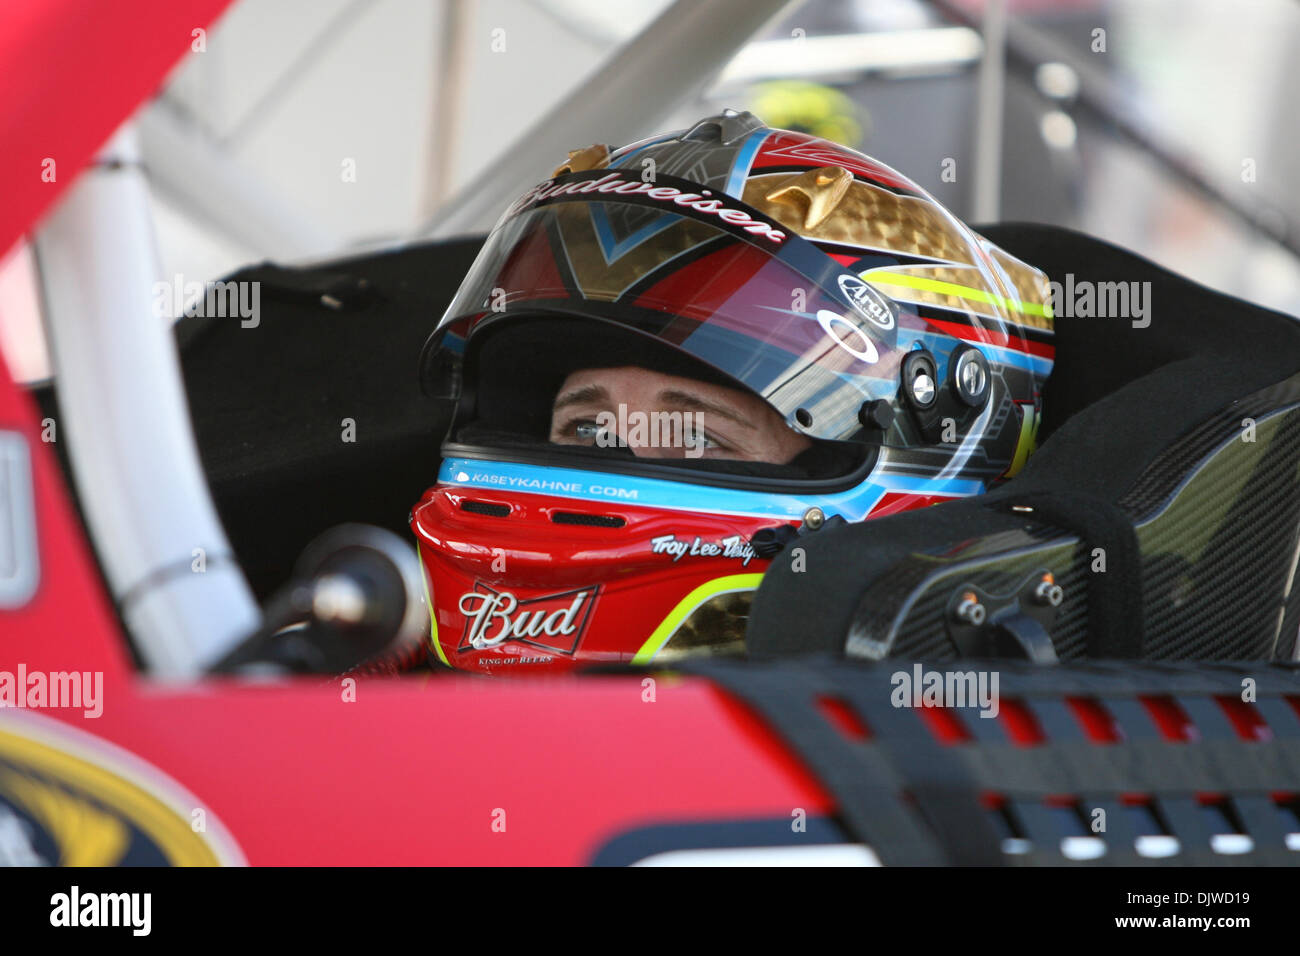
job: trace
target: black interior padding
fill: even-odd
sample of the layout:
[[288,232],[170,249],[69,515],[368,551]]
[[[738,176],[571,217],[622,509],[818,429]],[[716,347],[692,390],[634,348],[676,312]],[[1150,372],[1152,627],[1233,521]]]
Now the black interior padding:
[[[1148,328],[1136,328],[1127,319],[1058,316],[1055,322],[1056,364],[1043,392],[1044,412],[1039,446],[1075,414],[1160,368],[1176,367],[1169,384],[1188,397],[1213,390],[1196,407],[1209,411],[1217,397],[1233,387],[1219,388],[1237,378],[1244,387],[1237,394],[1280,380],[1300,368],[1297,346],[1298,324],[1293,317],[1217,292],[1115,245],[1072,230],[1046,225],[1016,223],[974,227],[983,235],[1008,252],[1044,271],[1052,281],[1064,283],[1068,274],[1094,282],[1151,281],[1152,320]],[[1130,424],[1142,418],[1142,429],[1163,424],[1132,406],[1125,412]],[[1169,423],[1160,433],[1167,435],[1180,423]],[[1196,360],[1185,366],[1175,364],[1187,360]]]
[[[190,412],[207,478],[229,540],[256,594],[263,599],[286,582],[303,548],[324,530],[347,521],[379,525],[409,539],[408,513],[437,475],[440,445],[450,423],[450,404],[420,394],[416,363],[422,344],[452,298],[482,242],[476,238],[415,246],[315,267],[295,283],[259,264],[228,277],[232,280],[274,280],[277,288],[262,287],[260,322],[245,329],[238,319],[182,318],[175,325]],[[57,401],[49,385],[34,390],[44,413],[57,417]],[[346,309],[335,309],[321,303],[319,293],[347,294]],[[346,436],[344,419],[355,422],[354,434]],[[372,292],[354,296],[362,279]],[[56,443],[63,459],[65,442]]]

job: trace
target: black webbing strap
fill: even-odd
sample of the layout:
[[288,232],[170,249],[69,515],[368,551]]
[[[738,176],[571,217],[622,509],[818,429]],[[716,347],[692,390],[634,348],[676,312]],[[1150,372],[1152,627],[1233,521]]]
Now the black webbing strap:
[[[978,785],[1004,795],[1022,822],[1035,849],[1016,862],[1057,864],[1072,862],[1049,850],[1061,835],[1041,808],[1046,798],[1072,795],[1086,823],[1097,809],[1105,810],[1107,854],[1097,862],[1106,865],[1300,865],[1300,853],[1287,848],[1287,834],[1296,831],[1296,820],[1289,825],[1271,795],[1300,791],[1300,717],[1283,695],[1300,696],[1300,668],[1276,664],[1066,664],[1033,675],[1017,665],[1001,665],[1001,698],[1018,700],[1030,711],[1047,740],[1030,748],[995,742],[964,746],[962,752]],[[1145,794],[1151,811],[1178,841],[1178,853],[1166,859],[1143,858],[1135,852],[1136,833],[1120,798],[1127,794]],[[1245,676],[1258,683],[1256,712],[1270,730],[1262,739],[1244,740],[1233,728],[1216,697],[1240,699]],[[1109,743],[1089,742],[1064,701],[1071,697],[1093,699],[1112,719],[1121,739]],[[1166,740],[1139,697],[1173,699],[1187,716],[1192,727],[1187,740]],[[1240,855],[1214,851],[1212,840],[1235,814],[1252,847]],[[1207,793],[1221,798],[1225,824],[1220,830],[1199,799]]]
[[[866,683],[830,690],[817,680],[820,676],[786,662],[754,663],[741,667],[719,661],[699,661],[682,668],[714,680],[757,711],[792,748],[831,794],[848,831],[874,850],[885,865],[1001,865],[1003,861],[997,836],[979,801],[979,793],[961,760],[934,740],[916,713],[902,713],[890,705],[888,676],[882,670]],[[818,696],[832,695],[850,706],[869,729],[887,724],[889,731],[866,741],[849,740],[817,707]]]
[[[868,727],[889,727],[889,732],[875,738],[875,744],[886,753],[903,778],[906,791],[948,852],[949,862],[958,865],[1000,865],[1004,862],[1000,847],[1000,840],[989,815],[980,802],[980,789],[964,763],[952,749],[939,743],[923,722],[917,710],[894,708],[890,695],[882,693],[882,688],[858,684],[845,687],[841,695],[865,721]],[[976,716],[972,722],[990,722]]]
[[1123,509],[1104,498],[1092,495],[1052,492],[1033,492],[1021,495],[998,496],[986,503],[990,508],[1059,527],[1079,536],[1082,550],[1081,559],[1090,570],[1093,566],[1095,549],[1103,549],[1105,571],[1090,571],[1087,593],[1088,621],[1088,656],[1095,658],[1136,658],[1141,656],[1143,625],[1141,553],[1132,519]]

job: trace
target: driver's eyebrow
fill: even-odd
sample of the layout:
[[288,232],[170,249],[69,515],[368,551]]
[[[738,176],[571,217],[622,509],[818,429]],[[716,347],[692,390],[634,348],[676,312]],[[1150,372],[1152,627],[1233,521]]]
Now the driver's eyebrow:
[[708,412],[729,420],[752,430],[757,427],[737,412],[725,406],[706,401],[691,393],[673,389],[660,391],[657,397],[659,402],[673,405],[687,409]]
[[557,398],[553,406],[553,413],[571,405],[608,400],[609,396],[608,391],[603,386],[588,384],[572,390]]

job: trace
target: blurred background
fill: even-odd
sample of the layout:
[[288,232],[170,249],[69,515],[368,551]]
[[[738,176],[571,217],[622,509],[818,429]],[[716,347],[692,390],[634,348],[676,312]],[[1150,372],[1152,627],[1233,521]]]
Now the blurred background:
[[[542,180],[565,156],[527,134],[559,104],[574,148],[612,139],[601,123],[583,126],[582,97],[598,90],[591,78],[632,58],[660,58],[664,83],[651,82],[621,121],[632,139],[683,126],[724,107],[751,110],[770,125],[804,129],[846,144],[896,167],[969,222],[1038,221],[1076,228],[1126,247],[1205,284],[1291,314],[1300,314],[1300,148],[1300,75],[1288,67],[1300,40],[1300,3],[1290,0],[810,0],[789,4],[748,39],[721,40],[689,90],[679,94],[674,51],[648,46],[642,32],[673,11],[671,0],[238,0],[173,73],[138,122],[165,276],[203,283],[258,261],[304,262],[489,227],[495,216],[446,214],[477,189],[498,212],[514,197],[484,172],[514,159]],[[0,264],[0,348],[17,378],[32,382],[48,375],[30,254],[22,245]]]

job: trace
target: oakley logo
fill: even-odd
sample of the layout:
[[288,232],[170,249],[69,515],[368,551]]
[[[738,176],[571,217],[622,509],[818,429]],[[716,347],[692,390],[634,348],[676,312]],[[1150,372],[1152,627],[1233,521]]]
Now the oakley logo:
[[839,287],[862,316],[885,331],[893,330],[895,323],[894,311],[885,297],[866,282],[856,276],[845,274],[838,277]]
[[567,655],[575,653],[592,611],[599,588],[594,587],[521,599],[507,591],[499,591],[479,582],[473,591],[461,595],[458,602],[459,611],[466,619],[466,627],[456,651],[481,650],[498,646],[508,641],[515,641]]
[[823,309],[817,312],[817,320],[827,334],[838,346],[865,363],[871,364],[876,362],[879,356],[874,344],[856,325],[837,313]]

